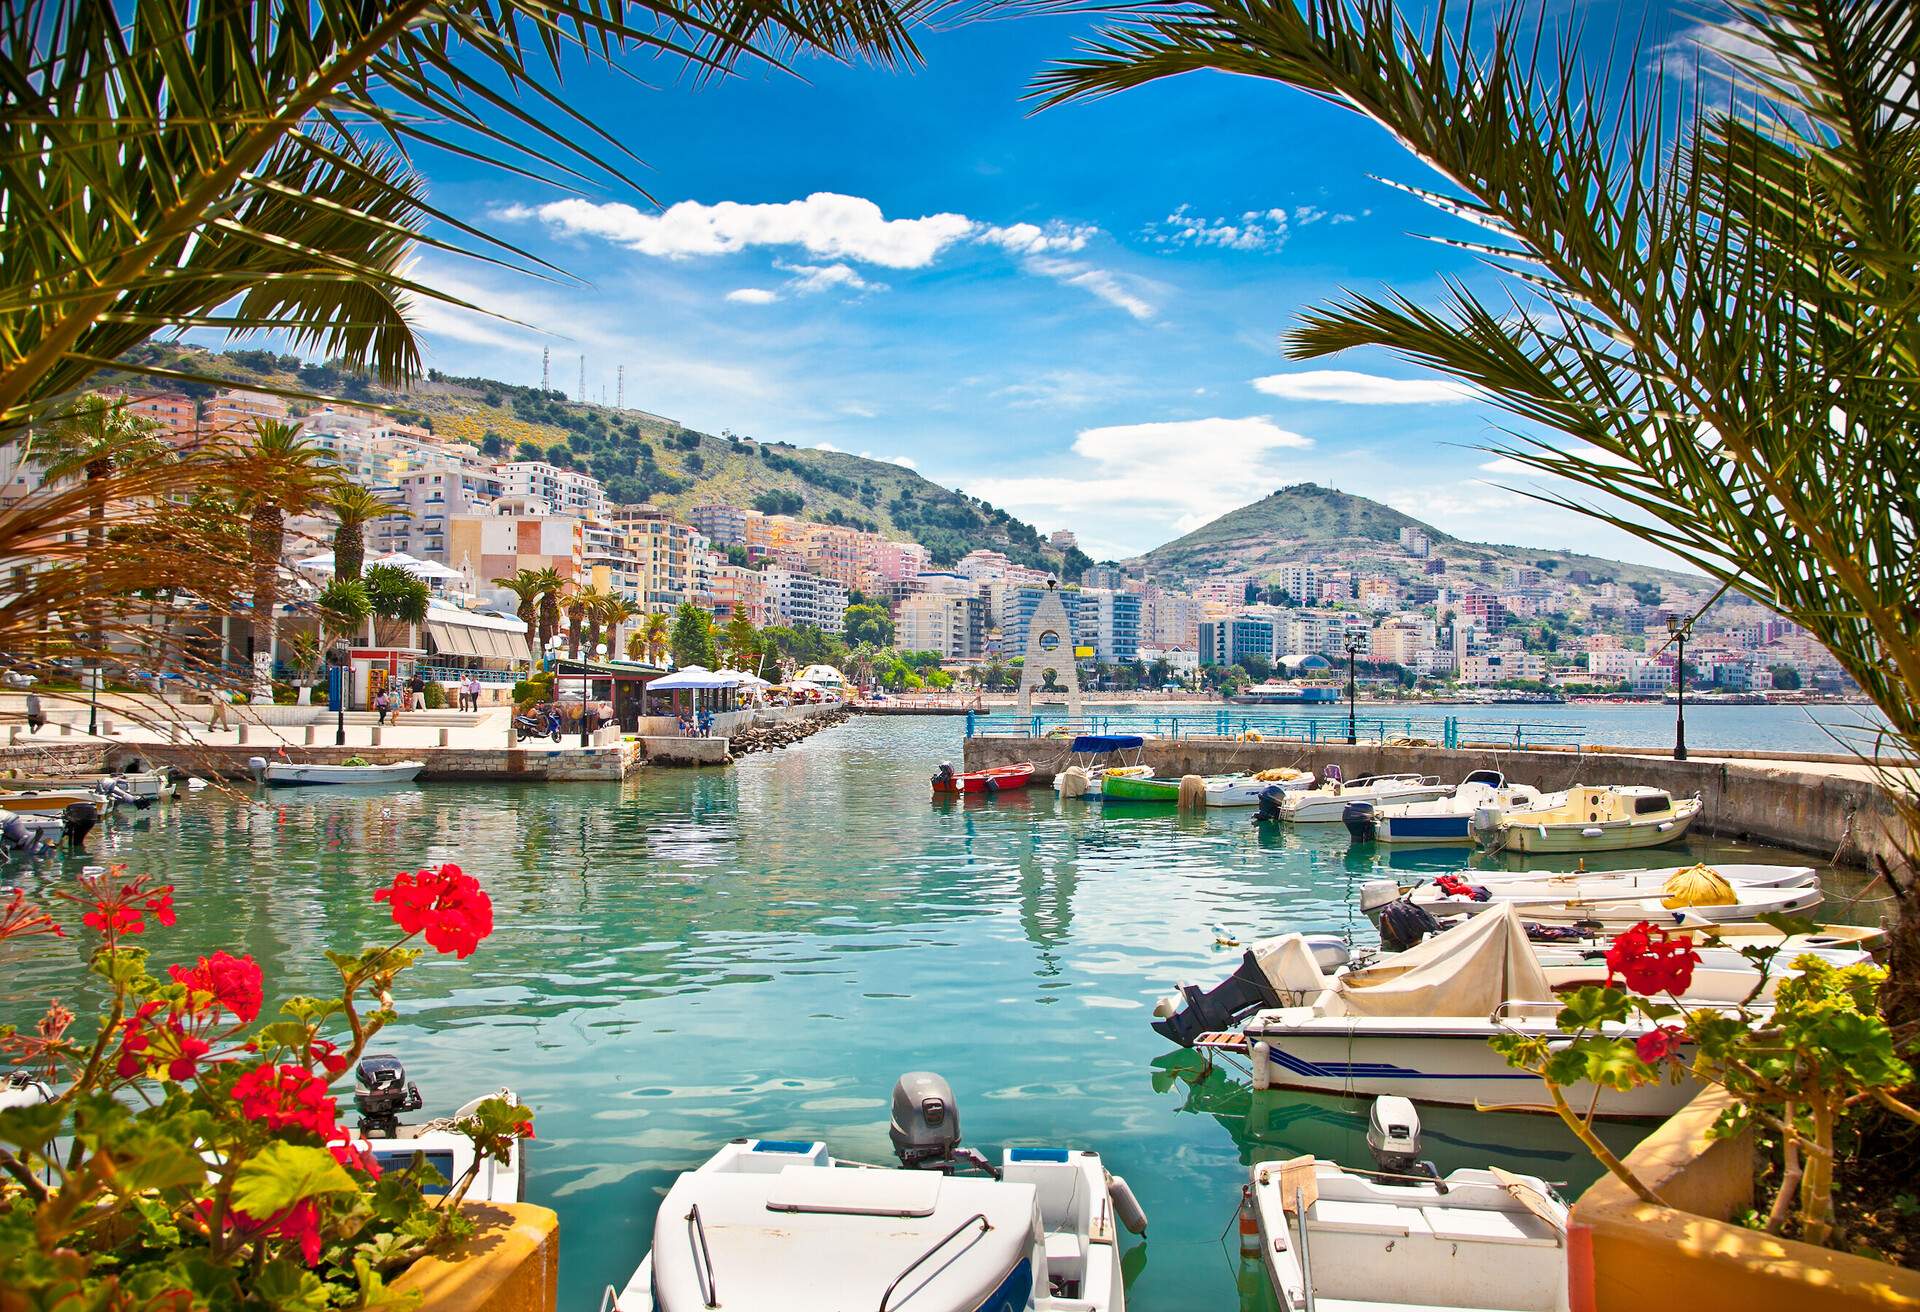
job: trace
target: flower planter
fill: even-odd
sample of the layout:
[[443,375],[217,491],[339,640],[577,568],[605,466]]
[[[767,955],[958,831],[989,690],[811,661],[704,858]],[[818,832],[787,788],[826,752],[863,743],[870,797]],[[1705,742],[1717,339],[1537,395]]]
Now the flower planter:
[[527,1204],[468,1204],[464,1208],[479,1228],[470,1240],[446,1254],[419,1260],[391,1283],[396,1291],[420,1291],[422,1309],[434,1312],[556,1312],[559,1235],[556,1214],[548,1208]]
[[1753,1204],[1755,1155],[1750,1136],[1718,1141],[1707,1133],[1731,1099],[1709,1088],[1667,1121],[1625,1159],[1630,1169],[1672,1207],[1643,1204],[1622,1183],[1607,1175],[1580,1196],[1573,1208],[1569,1255],[1574,1312],[1644,1312],[1651,1307],[1683,1309],[1687,1312],[1758,1312],[1775,1307],[1802,1312],[1920,1310],[1920,1272],[1771,1235],[1730,1223],[1728,1217]]

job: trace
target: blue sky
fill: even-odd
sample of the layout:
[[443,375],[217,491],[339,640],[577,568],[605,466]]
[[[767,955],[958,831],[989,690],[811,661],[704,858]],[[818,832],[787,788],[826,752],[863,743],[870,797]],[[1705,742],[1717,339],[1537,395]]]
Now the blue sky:
[[[809,62],[804,79],[760,70],[697,88],[672,78],[649,86],[595,71],[570,80],[578,100],[647,162],[642,180],[659,204],[614,188],[574,195],[442,157],[424,160],[436,202],[562,265],[585,285],[555,285],[436,255],[423,262],[428,280],[533,328],[420,306],[434,368],[537,383],[542,345],[553,348],[555,385],[573,394],[584,351],[590,399],[614,396],[616,367],[625,365],[627,402],[700,428],[898,459],[1049,529],[1073,527],[1094,556],[1135,554],[1284,484],[1308,479],[1377,498],[1462,536],[1658,560],[1630,538],[1499,489],[1517,475],[1490,469],[1491,411],[1384,355],[1292,364],[1275,341],[1301,310],[1345,287],[1431,293],[1440,274],[1469,269],[1458,253],[1419,238],[1441,220],[1371,175],[1418,181],[1420,173],[1376,128],[1276,84],[1204,74],[1033,116],[1019,98],[1028,77],[1069,46],[1078,22],[1049,19],[976,25],[924,38],[925,66],[909,73]],[[1637,4],[1588,9],[1594,24],[1637,23]]]

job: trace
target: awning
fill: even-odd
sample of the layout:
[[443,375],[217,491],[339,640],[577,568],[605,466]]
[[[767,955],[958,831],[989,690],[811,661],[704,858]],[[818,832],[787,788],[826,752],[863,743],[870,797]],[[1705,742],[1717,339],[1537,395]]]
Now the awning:
[[512,663],[526,663],[533,659],[524,634],[490,629],[477,631],[485,636],[491,647],[491,654]]
[[427,626],[429,639],[436,653],[442,656],[493,656],[490,644],[484,648],[481,644],[488,635],[488,631],[450,623],[428,621]]
[[1081,735],[1071,741],[1070,750],[1075,753],[1102,753],[1138,749],[1144,747],[1144,738],[1136,735]]

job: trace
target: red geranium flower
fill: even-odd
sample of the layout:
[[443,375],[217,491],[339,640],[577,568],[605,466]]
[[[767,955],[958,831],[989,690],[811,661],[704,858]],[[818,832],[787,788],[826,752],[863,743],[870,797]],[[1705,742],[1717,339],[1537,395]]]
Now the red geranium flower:
[[43,934],[64,937],[64,929],[51,916],[28,903],[23,890],[13,888],[4,891],[10,894],[9,900],[0,909],[0,940]]
[[170,927],[175,924],[176,917],[172,905],[173,885],[166,885],[154,890],[144,901],[144,906],[162,926]]
[[335,1158],[342,1166],[365,1173],[375,1180],[379,1180],[382,1170],[377,1157],[368,1143],[363,1140],[356,1141],[343,1129],[336,1132],[338,1136],[330,1139],[327,1146]]
[[456,864],[448,863],[440,868],[398,873],[390,886],[375,892],[373,899],[390,903],[393,920],[407,935],[424,932],[428,943],[441,953],[452,952],[464,960],[493,929],[491,901],[475,879],[464,874]]
[[1671,1025],[1660,1025],[1636,1040],[1636,1052],[1640,1060],[1650,1065],[1659,1063],[1671,1056],[1688,1039],[1682,1027]]
[[144,919],[139,911],[116,901],[100,900],[95,901],[93,910],[82,914],[82,924],[110,938],[120,934],[136,934],[144,932]]
[[336,1077],[345,1071],[349,1063],[349,1057],[341,1052],[331,1040],[316,1037],[308,1045],[308,1061],[316,1062],[326,1071],[329,1076]]
[[1615,938],[1606,953],[1610,984],[1616,974],[1622,977],[1628,988],[1644,995],[1663,993],[1682,994],[1690,984],[1694,968],[1700,960],[1690,935],[1671,935],[1666,929],[1641,921]]
[[157,999],[143,1004],[123,1024],[119,1054],[114,1067],[118,1076],[129,1079],[164,1063],[168,1080],[184,1083],[195,1075],[199,1060],[212,1048],[208,1042],[186,1031],[177,1013],[170,1013],[163,1025],[153,1025],[153,1017],[166,1005]]
[[[308,1266],[316,1265],[319,1257],[321,1242],[318,1207],[312,1199],[305,1199],[263,1221],[237,1208],[226,1214],[232,1231],[245,1238],[278,1237],[295,1241],[299,1244],[302,1256]],[[203,1199],[195,1203],[195,1210],[203,1224],[211,1231],[212,1201]]]
[[532,1140],[536,1138],[533,1121],[527,1120],[516,1123],[516,1133],[521,1139]]
[[337,1127],[338,1111],[335,1101],[326,1094],[327,1081],[314,1076],[297,1066],[268,1064],[257,1067],[243,1075],[233,1086],[232,1093],[249,1119],[262,1120],[272,1129],[292,1127],[306,1129],[323,1139],[329,1138]]
[[227,1010],[242,1022],[252,1022],[259,1014],[263,998],[262,971],[250,955],[235,957],[222,950],[209,957],[200,957],[195,967],[169,966],[169,973],[175,982],[187,986],[192,995],[207,994],[213,1003]]

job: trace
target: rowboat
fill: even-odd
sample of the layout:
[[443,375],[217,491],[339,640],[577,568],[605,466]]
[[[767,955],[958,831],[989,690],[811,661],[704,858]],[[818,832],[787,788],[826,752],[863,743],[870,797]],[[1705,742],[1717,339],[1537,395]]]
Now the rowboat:
[[1211,807],[1257,806],[1263,793],[1276,786],[1285,791],[1301,791],[1313,786],[1314,776],[1308,771],[1285,769],[1251,774],[1209,776],[1206,781],[1206,806]]
[[1477,832],[1485,847],[1530,853],[1580,853],[1625,850],[1663,845],[1682,839],[1703,806],[1698,797],[1676,800],[1665,790],[1651,787],[1618,785],[1607,787],[1575,786],[1549,806],[1509,811],[1492,826]]
[[425,766],[423,761],[404,761],[382,764],[303,764],[284,762],[270,763],[260,756],[249,760],[249,768],[256,779],[270,786],[371,785],[399,784],[413,781]]
[[997,1167],[959,1143],[958,1110],[944,1079],[913,1072],[895,1087],[890,1135],[903,1169],[867,1167],[833,1158],[825,1142],[742,1138],[727,1143],[697,1169],[680,1174],[657,1210],[650,1249],[623,1288],[606,1295],[622,1312],[687,1312],[722,1307],[737,1312],[841,1312],[854,1307],[909,1312],[1125,1312],[1125,1295],[1116,1222],[1144,1232],[1145,1218],[1123,1181],[1108,1174],[1097,1152],[1059,1147],[1008,1147]]
[[955,773],[950,764],[943,764],[932,778],[932,789],[935,794],[988,793],[1027,787],[1035,770],[1031,762],[1022,762],[1017,764],[993,767],[973,772]]
[[1180,780],[1159,777],[1127,775],[1108,779],[1103,788],[1103,799],[1110,801],[1176,803],[1179,797]]
[[79,804],[93,805],[102,815],[111,809],[111,801],[95,790],[84,787],[22,789],[0,792],[0,809],[19,815],[61,815],[68,806]]
[[[1063,796],[1100,797],[1104,795],[1106,780],[1114,778],[1131,777],[1142,778],[1151,776],[1153,767],[1142,765],[1097,766],[1070,766],[1055,775],[1052,786],[1055,792]],[[1084,784],[1078,792],[1069,793],[1067,781],[1075,776],[1077,770]]]
[[93,773],[67,777],[12,778],[0,781],[0,785],[19,791],[57,790],[64,791],[82,789],[149,801],[169,799],[178,792],[172,772],[164,769],[110,773]]
[[[1565,1312],[1570,1307],[1567,1244],[1568,1209],[1543,1180],[1498,1169],[1461,1168],[1442,1178],[1419,1178],[1435,1169],[1418,1161],[1420,1129],[1411,1105],[1400,1099],[1378,1098],[1367,1136],[1381,1171],[1356,1171],[1310,1157],[1255,1164],[1245,1202],[1252,1211],[1262,1260],[1281,1312],[1364,1308],[1374,1312],[1451,1312],[1457,1309],[1501,1309],[1507,1312]],[[1380,1105],[1393,1104],[1383,1123]]]
[[1742,883],[1735,878],[1742,868],[1734,865],[1707,872],[1721,876],[1721,883],[1704,892],[1677,886],[1676,881],[1693,874],[1699,867],[1666,872],[1625,872],[1650,878],[1660,873],[1670,876],[1664,883],[1631,884],[1623,887],[1585,876],[1566,886],[1529,888],[1526,884],[1510,885],[1503,891],[1479,884],[1422,885],[1401,896],[1388,895],[1387,888],[1399,889],[1392,881],[1372,881],[1361,889],[1361,910],[1378,926],[1389,907],[1404,901],[1438,920],[1482,916],[1510,906],[1523,921],[1546,925],[1594,925],[1605,931],[1622,930],[1642,921],[1669,926],[1694,926],[1733,921],[1753,921],[1767,915],[1800,913],[1820,906],[1823,894],[1809,867],[1760,867],[1755,878],[1782,882]]

